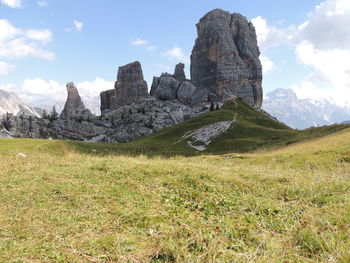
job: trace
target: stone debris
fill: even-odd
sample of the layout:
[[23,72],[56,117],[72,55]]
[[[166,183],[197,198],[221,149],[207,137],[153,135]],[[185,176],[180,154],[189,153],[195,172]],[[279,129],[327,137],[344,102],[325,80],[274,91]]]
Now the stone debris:
[[196,130],[195,132],[191,134],[190,139],[187,143],[189,146],[199,151],[203,151],[207,149],[207,147],[214,139],[222,134],[228,130],[234,121],[222,121],[217,123],[211,124]]

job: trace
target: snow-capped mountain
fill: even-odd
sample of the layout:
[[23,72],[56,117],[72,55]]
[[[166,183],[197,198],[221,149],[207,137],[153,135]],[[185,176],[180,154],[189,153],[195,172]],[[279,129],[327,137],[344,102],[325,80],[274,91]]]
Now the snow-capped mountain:
[[100,106],[100,96],[93,97],[87,96],[82,96],[82,100],[86,108],[90,110],[93,114],[97,115],[101,115]]
[[41,109],[32,107],[28,105],[23,103],[15,93],[9,92],[2,90],[0,90],[0,115],[2,115],[8,113],[12,113],[15,115],[19,114],[24,113],[27,115],[30,115],[40,117],[41,113]]
[[346,107],[341,107],[327,100],[321,100],[317,101],[309,99],[299,99],[292,89],[277,89],[266,94],[263,103],[263,109],[276,118],[293,128],[304,129],[313,126],[318,126],[329,125],[335,123],[342,123],[342,122],[350,119],[350,108]]

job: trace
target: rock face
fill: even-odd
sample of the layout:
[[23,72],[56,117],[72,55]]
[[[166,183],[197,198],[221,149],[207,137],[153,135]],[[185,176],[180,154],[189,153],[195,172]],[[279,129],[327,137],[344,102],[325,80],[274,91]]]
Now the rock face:
[[197,25],[197,38],[191,56],[191,80],[194,86],[207,90],[214,95],[221,101],[233,97],[239,97],[249,104],[260,108],[262,103],[262,67],[259,58],[260,53],[257,44],[257,40],[255,30],[253,24],[247,21],[247,19],[241,15],[236,13],[233,14],[219,9],[215,9],[204,16]]
[[165,101],[169,100],[174,101],[178,101],[186,105],[193,107],[200,106],[208,100],[208,93],[206,90],[202,90],[194,86],[190,81],[186,79],[184,71],[184,64],[180,63],[176,65],[174,75],[168,73],[164,73],[159,77],[154,77],[150,93],[150,95],[154,97],[159,100]]
[[105,110],[112,109],[112,105],[116,104],[115,103],[115,90],[113,89],[111,90],[109,90],[101,92],[100,95],[101,106],[100,107],[102,113]]
[[148,89],[147,84],[144,80],[143,74],[140,62],[137,61],[118,68],[118,72],[117,79],[114,90],[109,90],[101,93],[101,112],[108,109],[116,109],[121,106],[141,101],[143,99],[148,97]]
[[177,92],[177,98],[181,103],[194,107],[202,104],[208,100],[208,94],[206,90],[202,90],[196,87],[189,81],[183,81],[181,85]]
[[163,73],[159,78],[154,78],[153,81],[151,89],[151,95],[162,101],[171,100],[175,100],[177,97],[177,92],[180,87],[181,83],[181,82],[177,80],[173,77],[173,75],[167,73]]
[[73,82],[69,82],[66,86],[68,95],[64,108],[60,115],[60,119],[65,120],[74,120],[78,118],[87,119],[91,118],[92,116],[90,110],[86,109],[83,103],[76,87],[75,87]]
[[185,65],[182,63],[180,63],[176,65],[175,70],[173,75],[176,80],[180,81],[184,81],[186,80],[186,76],[184,71]]
[[118,73],[117,81],[115,85],[116,96],[116,100],[115,105],[117,107],[136,102],[148,97],[148,90],[147,83],[144,81],[143,74],[140,62],[137,61],[132,63],[125,66],[119,68]]
[[141,102],[122,106],[115,110],[109,111],[99,118],[93,117],[87,120],[69,120],[46,118],[38,118],[24,115],[18,116],[11,114],[7,114],[2,121],[0,118],[0,138],[5,137],[49,138],[65,139],[94,142],[103,142],[118,143],[127,142],[143,136],[147,136],[157,131],[174,125],[197,116],[202,113],[200,108],[193,108],[176,101],[163,101],[152,98],[148,98]]

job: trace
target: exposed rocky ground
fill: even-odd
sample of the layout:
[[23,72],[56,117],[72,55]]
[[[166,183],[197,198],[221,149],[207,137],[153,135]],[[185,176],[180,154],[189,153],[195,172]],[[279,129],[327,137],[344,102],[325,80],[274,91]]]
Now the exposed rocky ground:
[[205,126],[197,130],[190,134],[189,139],[187,142],[189,146],[197,150],[202,151],[206,150],[207,147],[214,139],[222,134],[228,130],[234,121],[223,121],[216,123]]
[[[3,130],[15,137],[46,138],[52,137],[62,139],[111,142],[116,143],[129,141],[155,132],[194,117],[213,108],[214,103],[219,104],[229,99],[240,98],[252,106],[260,108],[262,100],[262,90],[261,86],[262,72],[254,27],[246,18],[238,14],[231,14],[223,10],[215,9],[204,16],[197,25],[198,37],[192,52],[191,61],[191,80],[187,79],[184,70],[185,65],[181,63],[176,65],[174,74],[164,73],[159,77],[154,77],[149,95],[147,85],[144,80],[141,64],[137,61],[119,68],[117,78],[114,89],[101,92],[101,116],[95,116],[85,107],[79,94],[73,83],[67,83],[68,98],[60,115],[54,113],[48,116],[41,118],[23,115],[6,114],[2,122]],[[220,125],[208,129],[220,133],[227,125]],[[208,140],[201,140],[204,144],[209,143],[213,136],[209,135]],[[202,133],[207,133],[208,128],[203,128]],[[205,137],[198,135],[196,140],[201,137]]]

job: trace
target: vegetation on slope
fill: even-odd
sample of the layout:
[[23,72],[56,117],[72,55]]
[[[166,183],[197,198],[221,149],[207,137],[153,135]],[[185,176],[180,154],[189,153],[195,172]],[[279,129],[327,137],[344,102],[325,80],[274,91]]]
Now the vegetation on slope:
[[236,116],[237,121],[232,124],[228,131],[218,137],[210,144],[205,153],[220,154],[234,152],[250,152],[258,149],[273,148],[284,146],[301,141],[326,135],[350,127],[350,125],[336,125],[312,128],[300,131],[292,129],[285,125],[267,116],[263,113],[249,106],[242,101],[238,99],[226,103],[222,109],[204,114],[141,139],[118,146],[121,151],[141,152],[149,154],[174,155],[191,155],[198,154],[198,151],[188,146],[187,140],[182,139],[185,135],[207,125],[214,123],[233,120]]
[[[159,157],[107,155],[108,150],[104,146],[52,140],[0,140],[0,262],[234,262],[350,262],[350,213],[350,129],[308,142],[294,144],[278,150],[251,154],[232,154],[209,156],[163,158]],[[19,152],[26,154],[26,158],[18,156]]]

